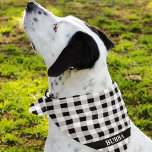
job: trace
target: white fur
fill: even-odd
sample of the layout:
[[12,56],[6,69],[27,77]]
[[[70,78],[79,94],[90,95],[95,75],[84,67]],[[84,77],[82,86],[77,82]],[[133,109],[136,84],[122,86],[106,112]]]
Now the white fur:
[[[100,52],[100,56],[98,60],[95,64],[93,68],[89,69],[81,70],[68,70],[63,73],[60,77],[49,78],[49,90],[56,98],[63,97],[67,97],[79,94],[84,94],[88,93],[98,92],[112,85],[112,81],[110,76],[108,70],[106,62],[106,57],[108,53],[104,44],[98,36],[88,28],[84,22],[79,19],[72,16],[65,17],[61,18],[55,16],[39,5],[37,3],[37,8],[32,12],[29,13],[25,12],[23,23],[26,32],[28,36],[31,41],[35,46],[36,52],[40,54],[43,58],[47,67],[50,68],[68,43],[71,37],[78,31],[82,31],[90,35],[96,42],[98,46]],[[49,116],[49,130],[47,139],[45,147],[45,152],[97,152],[94,150],[77,142],[63,134],[58,128],[52,121]],[[152,152],[152,141],[142,133],[139,129],[135,127],[131,121],[131,140],[127,152]],[[59,24],[56,33],[53,28],[55,24]],[[35,17],[37,18],[37,23],[32,19]],[[38,14],[38,10],[42,12],[42,14]],[[43,14],[45,12],[48,14],[46,15]]]

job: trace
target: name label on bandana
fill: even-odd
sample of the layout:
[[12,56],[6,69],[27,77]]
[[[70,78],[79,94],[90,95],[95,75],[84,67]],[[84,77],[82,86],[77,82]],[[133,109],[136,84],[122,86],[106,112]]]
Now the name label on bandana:
[[124,140],[125,139],[127,139],[130,135],[130,128],[127,129],[119,134],[116,135],[111,137],[104,140],[99,141],[90,143],[85,145],[87,145],[87,146],[97,149],[105,148],[109,146],[111,146],[120,142]]
[[119,134],[121,135],[117,135],[116,137],[113,137],[105,141],[107,145],[107,146],[112,145],[118,142],[123,140],[124,138],[123,134]]

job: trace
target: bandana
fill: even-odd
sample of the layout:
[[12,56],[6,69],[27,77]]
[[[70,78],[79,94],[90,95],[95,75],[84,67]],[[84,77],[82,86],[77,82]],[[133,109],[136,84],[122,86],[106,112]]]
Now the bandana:
[[130,130],[131,132],[130,124],[130,120],[126,109],[125,104],[122,98],[121,93],[115,81],[110,88],[104,90],[99,93],[91,93],[83,95],[78,95],[66,98],[53,99],[49,95],[49,91],[47,90],[44,96],[32,104],[29,110],[29,112],[34,114],[43,116],[48,114],[53,121],[59,128],[63,132],[68,136],[81,143],[82,144],[103,152],[124,152],[127,148],[128,144],[130,140]]

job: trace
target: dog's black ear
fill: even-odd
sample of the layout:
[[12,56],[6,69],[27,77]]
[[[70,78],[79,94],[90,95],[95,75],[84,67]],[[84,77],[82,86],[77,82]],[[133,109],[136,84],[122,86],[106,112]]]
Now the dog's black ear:
[[113,42],[107,38],[107,36],[102,32],[100,30],[93,26],[87,25],[92,31],[98,35],[105,45],[107,50],[109,51],[115,46]]
[[55,62],[48,70],[48,76],[53,77],[55,77],[61,75],[65,71],[71,68],[77,69],[79,70],[93,67],[96,61],[99,57],[99,50],[97,45],[94,39],[89,35],[83,32],[80,31],[73,35],[68,44],[63,50]]

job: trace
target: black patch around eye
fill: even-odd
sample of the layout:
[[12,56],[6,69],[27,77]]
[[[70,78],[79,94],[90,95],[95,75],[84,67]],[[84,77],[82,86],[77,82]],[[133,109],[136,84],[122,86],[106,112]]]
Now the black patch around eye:
[[35,16],[33,19],[36,23],[38,20]]

